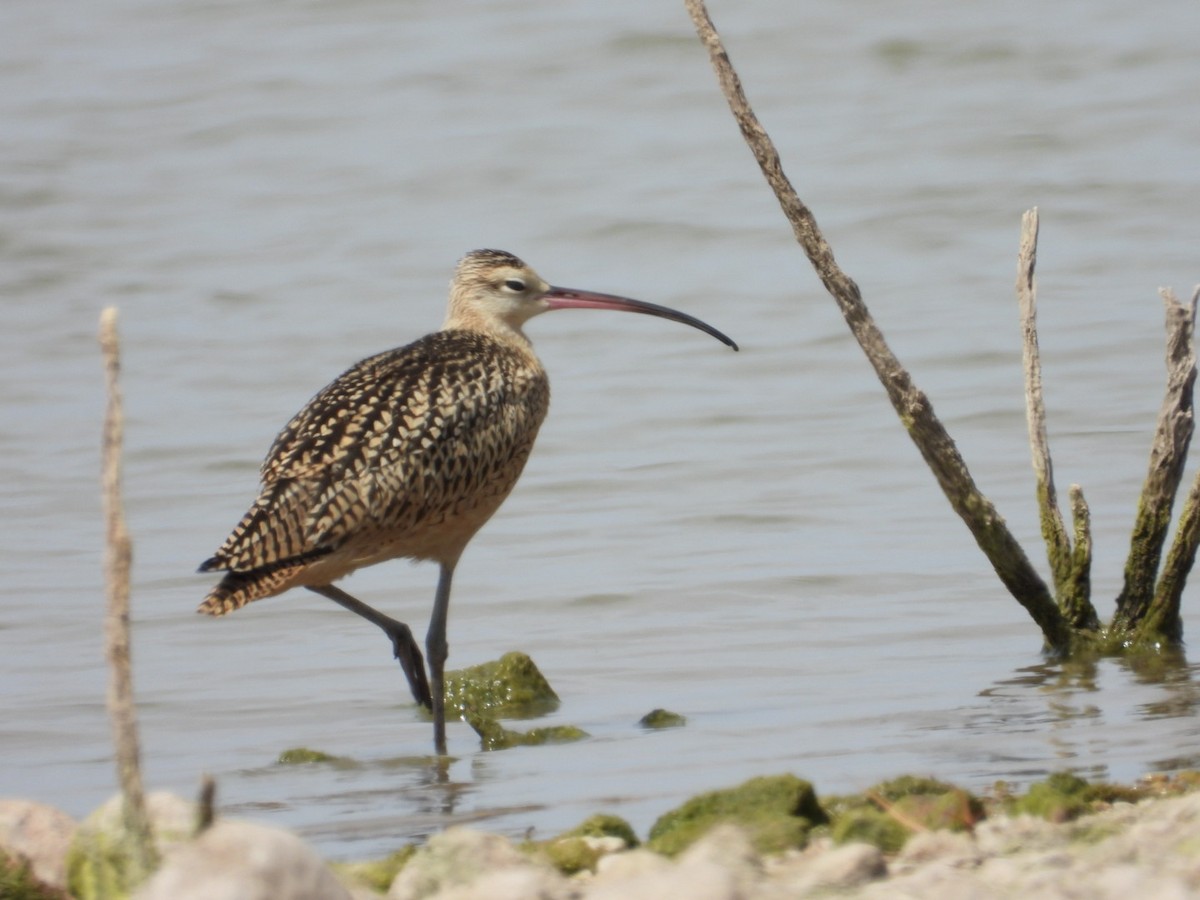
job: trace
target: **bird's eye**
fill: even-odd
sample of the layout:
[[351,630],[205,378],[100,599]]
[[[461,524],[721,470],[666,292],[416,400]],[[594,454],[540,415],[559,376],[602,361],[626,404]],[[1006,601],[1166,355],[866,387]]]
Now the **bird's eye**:
[[515,278],[505,279],[504,286],[508,290],[519,293],[526,291],[526,284],[523,280]]

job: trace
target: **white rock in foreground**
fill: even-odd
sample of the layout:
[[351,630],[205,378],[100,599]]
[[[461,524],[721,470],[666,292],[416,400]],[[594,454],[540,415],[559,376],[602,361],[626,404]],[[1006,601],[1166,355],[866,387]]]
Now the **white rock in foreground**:
[[44,884],[61,889],[66,887],[65,857],[76,830],[75,820],[64,812],[48,805],[17,799],[0,799],[0,849],[28,861],[33,875]]
[[135,896],[135,900],[350,900],[350,895],[316,853],[300,838],[286,831],[246,822],[222,819],[193,841],[178,845],[169,852],[161,867]]

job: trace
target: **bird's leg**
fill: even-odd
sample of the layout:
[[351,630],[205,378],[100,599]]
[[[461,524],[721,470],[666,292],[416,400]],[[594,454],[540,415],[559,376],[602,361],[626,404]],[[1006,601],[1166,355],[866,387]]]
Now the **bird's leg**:
[[409,626],[387,616],[332,585],[309,585],[309,589],[335,602],[380,627],[392,641],[395,658],[399,661],[408,681],[413,696],[418,703],[428,708],[433,708],[429,684],[426,677],[424,659]]
[[430,673],[430,688],[433,702],[432,709],[434,725],[435,752],[442,757],[446,755],[445,710],[444,666],[448,655],[446,632],[451,583],[455,565],[453,561],[441,565],[435,600],[426,639],[426,644]]

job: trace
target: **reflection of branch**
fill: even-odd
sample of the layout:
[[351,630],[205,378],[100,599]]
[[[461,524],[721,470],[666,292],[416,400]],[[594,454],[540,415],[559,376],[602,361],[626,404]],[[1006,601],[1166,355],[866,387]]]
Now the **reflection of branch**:
[[708,50],[720,84],[739,127],[793,229],[794,234],[829,293],[834,297],[847,323],[873,367],[897,413],[956,513],[962,518],[1006,587],[1039,625],[1050,647],[1065,652],[1071,644],[1071,631],[1046,587],[991,502],[979,491],[953,441],[937,418],[926,395],[915,387],[910,376],[891,351],[863,301],[858,286],[840,269],[810,210],[798,196],[783,171],[778,152],[753,111],[702,0],[684,0],[699,35]]
[[[1143,486],[1125,569],[1124,587],[1118,598],[1113,628],[1117,633],[1140,628],[1154,597],[1155,581],[1170,522],[1174,498],[1182,478],[1187,452],[1194,429],[1193,410],[1193,388],[1197,373],[1193,339],[1196,299],[1186,306],[1171,291],[1162,291],[1166,310],[1168,383],[1151,451],[1149,470]],[[1174,556],[1169,593],[1177,582],[1181,592],[1184,569],[1178,569],[1187,551],[1185,546]],[[1169,631],[1180,631],[1177,620],[1174,626],[1164,620],[1161,627]],[[1141,636],[1152,637],[1141,629]]]
[[1077,628],[1094,631],[1099,629],[1099,620],[1090,601],[1090,528],[1087,508],[1079,485],[1071,485],[1071,497],[1077,548],[1074,552],[1059,508],[1046,429],[1037,328],[1037,305],[1035,273],[1039,219],[1034,207],[1023,215],[1018,266],[1017,288],[1023,339],[1023,355],[1027,419],[1041,525],[1060,608],[1070,624]]
[[119,781],[123,796],[123,820],[130,839],[131,862],[134,867],[129,883],[136,884],[152,871],[156,859],[145,806],[140,767],[136,715],[133,698],[130,656],[129,615],[131,544],[121,504],[121,447],[123,435],[123,412],[118,382],[119,366],[119,348],[116,330],[116,308],[108,307],[101,314],[99,338],[105,365],[108,399],[102,442],[102,484],[107,533],[105,567],[108,602],[106,621],[106,645],[110,674],[108,704],[114,737]]

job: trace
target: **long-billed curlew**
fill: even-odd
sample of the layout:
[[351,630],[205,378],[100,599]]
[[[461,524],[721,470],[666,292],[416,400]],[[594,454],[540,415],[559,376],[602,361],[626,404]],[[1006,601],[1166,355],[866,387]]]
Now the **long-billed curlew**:
[[[526,463],[550,402],[547,376],[521,326],[545,311],[567,308],[599,308],[644,313],[691,325],[738,349],[731,339],[702,321],[675,310],[621,297],[551,286],[521,260],[503,251],[475,250],[459,261],[452,283],[444,328],[408,345],[363,359],[318,393],[280,432],[262,465],[260,495],[217,552],[200,566],[200,572],[226,572],[197,610],[216,617],[300,585],[330,599],[380,627],[390,639],[415,699],[433,712],[436,753],[446,754],[443,671],[448,649],[445,635],[452,575],[466,544],[509,495]],[[344,592],[333,583],[359,568],[399,557],[438,562],[440,573],[426,641],[429,674],[410,628]]]

